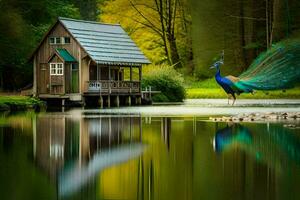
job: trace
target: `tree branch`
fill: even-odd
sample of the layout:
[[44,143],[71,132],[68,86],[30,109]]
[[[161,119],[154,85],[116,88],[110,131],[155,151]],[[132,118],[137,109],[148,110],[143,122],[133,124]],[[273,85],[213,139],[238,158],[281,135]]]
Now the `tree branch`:
[[245,17],[233,15],[225,15],[228,17],[242,19],[250,20],[261,21],[266,21],[266,18],[259,18],[249,17]]
[[153,26],[154,29],[158,30],[160,29],[156,27],[151,21],[152,20],[149,20],[136,6],[131,2],[133,1],[129,1],[132,7],[138,12],[140,16],[146,20],[151,26]]

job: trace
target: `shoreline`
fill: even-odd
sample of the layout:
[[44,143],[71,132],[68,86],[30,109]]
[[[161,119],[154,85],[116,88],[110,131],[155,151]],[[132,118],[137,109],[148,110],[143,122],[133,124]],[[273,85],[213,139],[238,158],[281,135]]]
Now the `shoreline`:
[[[242,109],[250,112],[253,108],[259,109],[258,108],[266,109],[277,108],[282,108],[281,111],[287,108],[286,112],[290,111],[290,107],[295,107],[298,111],[300,108],[300,99],[237,99],[235,105],[228,104],[228,99],[211,99],[187,99],[182,102],[155,102],[151,105],[135,106],[127,107],[125,106],[117,108],[117,107],[108,108],[100,109],[96,107],[90,109],[92,110],[95,109],[103,110],[99,112],[105,112],[109,110],[115,112],[127,110],[131,110],[136,108],[139,110],[147,110],[153,108],[157,108],[167,109],[171,107],[182,110],[186,109],[187,110],[193,109],[193,108],[205,110],[210,109],[214,110],[223,109],[233,109],[231,110]],[[46,108],[46,103],[36,98],[23,96],[0,96],[0,112],[7,111],[22,111],[33,110],[38,111],[38,110]],[[72,109],[76,107],[74,107],[67,107]],[[214,116],[217,112],[213,112]],[[194,114],[197,114],[196,110]]]

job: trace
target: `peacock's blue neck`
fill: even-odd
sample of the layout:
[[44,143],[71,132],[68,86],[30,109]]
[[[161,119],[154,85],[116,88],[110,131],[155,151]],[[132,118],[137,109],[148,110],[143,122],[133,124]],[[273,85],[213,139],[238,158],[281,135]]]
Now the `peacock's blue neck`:
[[215,76],[216,79],[221,78],[220,69],[221,68],[217,68],[217,70]]

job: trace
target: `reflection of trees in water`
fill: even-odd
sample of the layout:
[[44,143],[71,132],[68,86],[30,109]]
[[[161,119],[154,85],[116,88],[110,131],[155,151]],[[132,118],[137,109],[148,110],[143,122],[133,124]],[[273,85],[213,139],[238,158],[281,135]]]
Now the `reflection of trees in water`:
[[214,148],[216,152],[221,152],[226,151],[232,149],[240,149],[244,151],[251,156],[257,160],[267,164],[270,168],[281,169],[285,166],[292,163],[300,164],[300,142],[299,138],[294,135],[289,129],[282,127],[282,125],[275,125],[265,127],[262,130],[261,125],[259,127],[255,126],[244,126],[240,124],[232,124],[217,130],[214,139]]
[[171,119],[166,117],[162,117],[164,118],[161,118],[161,135],[166,145],[168,150],[170,149],[170,141],[171,123]]
[[[249,124],[244,123],[225,127],[223,123],[202,122],[188,117],[177,118],[159,117],[146,118],[134,117],[120,116],[81,116],[77,119],[70,116],[48,114],[39,116],[31,122],[36,125],[36,130],[33,130],[33,142],[29,133],[26,141],[17,135],[21,129],[18,122],[18,130],[4,127],[0,130],[14,135],[2,135],[2,146],[6,144],[7,151],[16,150],[16,145],[23,144],[29,141],[33,148],[23,145],[22,152],[28,148],[29,154],[34,150],[35,162],[51,179],[51,183],[56,185],[58,191],[62,184],[58,178],[70,171],[81,178],[86,177],[93,177],[87,182],[72,187],[81,187],[69,199],[94,199],[98,198],[109,199],[206,199],[222,199],[248,199],[268,199],[275,199],[276,194],[286,194],[285,191],[296,191],[298,183],[298,168],[290,168],[283,172],[292,171],[293,177],[276,169],[282,169],[289,163],[294,163],[297,157],[299,138],[281,125]],[[102,159],[103,154],[116,158],[126,151],[141,141],[148,145],[143,154],[127,161],[120,163],[108,165],[105,169],[92,171],[91,163],[100,163],[95,157]],[[219,148],[219,153],[214,152],[211,145],[212,134],[223,143]],[[79,180],[71,179],[73,183],[79,183]],[[143,121],[143,129],[141,125]]]
[[147,117],[143,119],[143,142],[149,145],[147,150],[138,160],[134,160],[105,170],[101,173],[100,185],[102,198],[107,199],[189,199],[192,197],[193,163],[193,129],[193,122],[190,118],[186,119],[179,119],[167,117]]

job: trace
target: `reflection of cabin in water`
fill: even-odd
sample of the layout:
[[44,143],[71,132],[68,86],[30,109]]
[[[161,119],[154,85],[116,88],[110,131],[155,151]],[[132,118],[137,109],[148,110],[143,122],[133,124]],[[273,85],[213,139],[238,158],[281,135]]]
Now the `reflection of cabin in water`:
[[59,18],[55,24],[50,29],[31,57],[34,65],[34,75],[33,94],[43,99],[57,99],[75,101],[81,101],[97,98],[103,107],[104,101],[108,107],[112,101],[119,105],[121,101],[129,103],[134,102],[141,103],[141,91],[142,65],[150,63],[149,61],[125,32],[120,25],[114,24],[105,24],[94,22],[63,18]]
[[75,161],[85,165],[95,154],[108,149],[128,144],[136,143],[140,143],[142,131],[141,128],[141,117],[122,117],[118,116],[110,117],[101,117],[85,116],[84,118],[76,119],[62,115],[47,115],[45,116],[38,116],[36,123],[36,138],[34,142],[36,146],[35,148],[37,164],[48,173],[51,178],[52,179],[56,180],[57,173],[66,165]]
[[[47,174],[52,183],[56,184],[58,197],[70,196],[79,191],[83,191],[88,187],[89,195],[87,196],[95,195],[99,187],[95,185],[94,179],[98,179],[100,173],[101,175],[101,181],[106,183],[101,185],[101,189],[106,191],[102,194],[108,199],[112,199],[110,187],[116,188],[118,185],[112,185],[120,173],[121,179],[116,181],[124,181],[123,177],[130,177],[130,183],[136,183],[138,187],[128,184],[126,193],[130,194],[131,198],[135,194],[142,196],[149,196],[143,193],[144,189],[154,188],[153,180],[154,176],[154,171],[152,153],[149,160],[142,157],[138,158],[143,151],[140,147],[147,147],[142,144],[142,118],[139,116],[102,116],[90,114],[84,115],[78,118],[73,115],[47,114],[38,116],[34,122],[34,148],[34,158],[39,168]],[[145,123],[154,123],[155,127],[145,126],[146,130],[150,128],[154,132],[160,133],[162,141],[166,144],[167,149],[169,152],[170,140],[171,119],[165,118],[152,120],[150,119],[145,119]],[[112,178],[110,174],[110,170],[117,171]],[[129,172],[127,166],[131,167]]]

